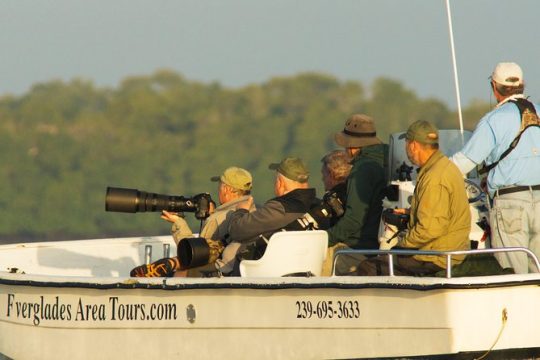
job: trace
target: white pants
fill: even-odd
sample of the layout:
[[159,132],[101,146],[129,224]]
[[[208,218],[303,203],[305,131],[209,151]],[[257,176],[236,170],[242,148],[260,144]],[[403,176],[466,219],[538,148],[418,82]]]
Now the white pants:
[[[518,192],[501,195],[496,194],[494,200],[490,215],[490,220],[492,240],[492,247],[524,247],[530,249],[536,256],[540,258],[540,190],[527,190]],[[523,252],[512,252],[495,254],[497,259],[503,268],[512,267],[516,273],[520,273],[537,272],[536,266],[532,260]]]

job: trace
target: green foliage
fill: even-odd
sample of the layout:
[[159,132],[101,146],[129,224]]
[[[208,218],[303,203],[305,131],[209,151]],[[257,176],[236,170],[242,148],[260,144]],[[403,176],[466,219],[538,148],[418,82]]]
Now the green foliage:
[[[75,80],[68,83],[56,81],[35,85],[26,95],[0,98],[0,239],[6,241],[104,237],[109,236],[167,234],[170,226],[154,214],[129,214],[107,213],[103,210],[106,186],[127,187],[166,194],[190,196],[207,191],[217,200],[216,185],[208,180],[211,176],[220,174],[227,166],[235,165],[249,169],[254,177],[254,195],[260,204],[273,195],[273,174],[266,166],[288,155],[301,156],[308,164],[312,173],[312,183],[321,195],[320,158],[334,147],[333,134],[342,129],[346,118],[356,112],[368,113],[375,118],[379,137],[386,140],[391,132],[404,131],[410,122],[419,119],[431,120],[441,127],[457,127],[457,115],[436,99],[420,99],[398,81],[382,78],[375,81],[366,92],[359,82],[342,82],[329,75],[309,73],[271,79],[263,84],[228,90],[217,84],[204,84],[187,80],[177,73],[163,69],[151,75],[126,78],[117,89],[97,89],[89,81]],[[478,101],[465,110],[466,126],[471,129],[489,106]],[[191,214],[187,216],[196,232],[198,227]]]

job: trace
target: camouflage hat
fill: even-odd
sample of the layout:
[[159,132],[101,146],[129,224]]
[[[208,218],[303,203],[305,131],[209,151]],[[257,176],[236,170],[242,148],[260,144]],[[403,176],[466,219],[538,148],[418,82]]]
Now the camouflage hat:
[[419,120],[410,125],[406,133],[399,138],[405,137],[408,141],[416,141],[423,144],[438,144],[439,141],[438,130],[434,125],[427,121]]
[[215,182],[220,181],[230,186],[235,189],[247,191],[252,189],[252,177],[250,173],[246,170],[238,167],[229,167],[224,171],[222,175],[212,177],[211,180]]
[[277,171],[289,179],[296,181],[300,183],[304,183],[308,181],[309,176],[309,172],[305,164],[300,158],[296,157],[286,157],[279,163],[273,163],[269,165],[269,169]]

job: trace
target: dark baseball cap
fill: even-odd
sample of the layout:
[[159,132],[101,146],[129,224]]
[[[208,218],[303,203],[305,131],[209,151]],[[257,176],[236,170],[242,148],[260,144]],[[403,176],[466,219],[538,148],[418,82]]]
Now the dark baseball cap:
[[277,171],[289,179],[296,181],[300,183],[304,183],[308,181],[309,177],[309,172],[305,164],[300,158],[296,157],[286,157],[279,163],[272,163],[269,165],[269,169]]
[[431,123],[427,121],[423,120],[418,120],[410,125],[406,133],[400,136],[400,138],[405,138],[409,141],[416,141],[423,144],[438,144],[439,140],[438,129]]

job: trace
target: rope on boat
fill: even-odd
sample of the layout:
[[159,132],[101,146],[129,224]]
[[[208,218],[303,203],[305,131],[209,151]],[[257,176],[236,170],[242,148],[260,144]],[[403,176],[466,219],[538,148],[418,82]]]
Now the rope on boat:
[[493,349],[499,340],[505,327],[507,320],[508,316],[506,308],[503,308],[502,315],[502,323],[500,331],[493,344],[489,349],[488,351],[478,358],[473,359],[475,360],[481,360],[487,356]]

